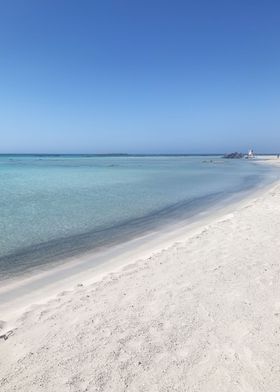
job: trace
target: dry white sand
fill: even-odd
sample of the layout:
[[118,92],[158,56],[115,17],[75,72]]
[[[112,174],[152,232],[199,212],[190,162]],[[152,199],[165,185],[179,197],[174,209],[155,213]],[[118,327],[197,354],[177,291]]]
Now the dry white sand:
[[101,280],[89,285],[84,285],[60,294],[48,303],[34,306],[17,320],[16,327],[4,338],[0,339],[0,392],[12,391],[31,392],[46,391],[50,392],[115,391],[159,391],[222,392],[226,391],[279,392],[280,386],[280,183],[269,190],[217,220],[204,226],[199,230],[151,256],[124,267],[119,271],[108,274]]

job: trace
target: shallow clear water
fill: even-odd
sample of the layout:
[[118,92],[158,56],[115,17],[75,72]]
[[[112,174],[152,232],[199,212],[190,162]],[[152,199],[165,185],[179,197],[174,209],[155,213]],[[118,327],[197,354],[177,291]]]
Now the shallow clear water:
[[273,171],[267,167],[242,160],[224,160],[219,157],[155,156],[112,156],[0,156],[0,274],[1,278],[49,263],[51,261],[119,241],[175,218],[186,217],[231,194],[256,185],[271,178]]

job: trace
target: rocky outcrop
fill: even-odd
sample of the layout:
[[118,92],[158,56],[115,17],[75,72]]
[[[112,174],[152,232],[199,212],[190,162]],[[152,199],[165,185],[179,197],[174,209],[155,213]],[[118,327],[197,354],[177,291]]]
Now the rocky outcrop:
[[244,154],[243,153],[233,152],[234,153],[224,154],[223,158],[230,159],[240,159],[244,158]]

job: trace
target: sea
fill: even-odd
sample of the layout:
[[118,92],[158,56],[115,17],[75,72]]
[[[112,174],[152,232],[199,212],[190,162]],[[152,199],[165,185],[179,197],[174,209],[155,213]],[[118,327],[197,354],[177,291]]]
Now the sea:
[[100,250],[121,243],[150,231],[158,230],[175,221],[192,219],[203,211],[233,199],[275,180],[277,176],[276,171],[267,165],[262,165],[252,161],[240,159],[235,160],[225,159],[218,155],[209,156],[201,155],[164,155],[46,155],[0,155],[0,280],[27,274],[32,271],[46,269],[53,265],[90,251]]

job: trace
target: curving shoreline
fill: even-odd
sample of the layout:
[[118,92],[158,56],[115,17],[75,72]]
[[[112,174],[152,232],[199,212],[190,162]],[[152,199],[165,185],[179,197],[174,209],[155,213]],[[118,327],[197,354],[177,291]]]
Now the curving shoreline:
[[76,157],[57,160],[53,158],[35,159],[27,156],[24,163],[19,159],[14,162],[0,156],[1,170],[1,185],[0,200],[1,208],[0,233],[0,285],[5,280],[44,271],[66,262],[71,258],[81,259],[84,254],[94,253],[143,235],[150,231],[156,231],[163,226],[185,220],[215,204],[219,204],[230,194],[253,188],[268,180],[274,169],[242,161],[226,161],[219,159],[224,165],[216,165],[212,160],[205,164],[200,157],[175,157],[115,158],[89,159]]
[[[278,391],[279,379],[278,365],[280,358],[279,340],[280,288],[279,282],[280,270],[278,245],[280,214],[280,182],[235,205],[228,206],[226,211],[206,219],[186,233],[183,228],[167,241],[139,255],[128,263],[118,264],[109,272],[101,274],[94,282],[80,280],[81,285],[70,291],[63,291],[45,304],[35,305],[22,315],[14,324],[14,333],[6,340],[0,338],[0,383],[2,391],[87,391],[149,391],[153,390],[200,391]],[[277,160],[268,160],[268,164],[280,164]]]

